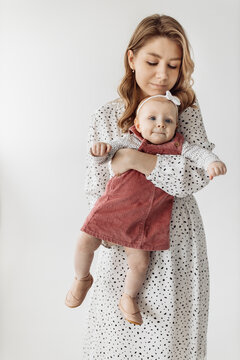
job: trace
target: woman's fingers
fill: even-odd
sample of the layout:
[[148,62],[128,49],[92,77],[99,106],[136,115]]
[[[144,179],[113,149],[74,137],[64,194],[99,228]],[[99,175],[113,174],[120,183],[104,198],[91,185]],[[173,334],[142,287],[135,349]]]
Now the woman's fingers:
[[111,167],[114,174],[118,176],[125,172],[129,170],[128,158],[129,156],[129,149],[125,149],[125,148],[123,149],[119,149],[115,154],[111,162]]

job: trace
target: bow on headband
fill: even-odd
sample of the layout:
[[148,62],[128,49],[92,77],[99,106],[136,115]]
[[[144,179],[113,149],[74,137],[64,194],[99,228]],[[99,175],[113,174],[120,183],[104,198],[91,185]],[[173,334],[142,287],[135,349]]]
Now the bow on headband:
[[176,106],[179,106],[181,103],[178,97],[172,95],[170,91],[167,90],[166,93],[166,95],[159,95],[161,94],[154,95],[149,97],[141,103],[138,107],[136,111],[136,115],[137,115],[139,111],[144,104],[151,99],[158,97],[162,97],[168,99],[168,100],[173,102]]
[[179,106],[181,103],[178,97],[172,95],[170,91],[166,91],[166,95],[163,97],[165,97],[169,100],[173,102],[175,105]]

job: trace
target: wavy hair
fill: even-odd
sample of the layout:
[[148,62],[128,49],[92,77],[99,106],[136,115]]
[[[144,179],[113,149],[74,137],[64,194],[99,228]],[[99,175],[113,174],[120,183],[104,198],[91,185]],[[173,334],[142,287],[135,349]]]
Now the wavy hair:
[[118,125],[122,130],[123,133],[127,132],[130,126],[132,126],[134,121],[136,109],[140,98],[140,90],[128,61],[128,51],[132,50],[135,57],[138,52],[151,38],[159,36],[167,38],[175,42],[182,49],[182,59],[178,78],[173,88],[170,89],[172,94],[180,98],[181,104],[179,107],[179,115],[189,106],[195,107],[193,104],[195,100],[195,94],[192,88],[193,82],[191,76],[194,70],[194,63],[191,57],[190,51],[191,47],[183,27],[172,17],[165,15],[154,14],[143,19],[138,25],[130,40],[124,56],[125,74],[118,88],[118,93],[123,100],[125,105],[125,111],[119,119],[118,121]]

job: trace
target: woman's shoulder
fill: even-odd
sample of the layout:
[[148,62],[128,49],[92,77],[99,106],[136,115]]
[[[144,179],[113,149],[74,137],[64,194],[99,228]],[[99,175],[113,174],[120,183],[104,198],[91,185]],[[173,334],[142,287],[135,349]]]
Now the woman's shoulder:
[[186,108],[179,116],[179,123],[180,127],[184,127],[182,126],[186,125],[190,126],[190,122],[191,124],[191,125],[199,123],[202,123],[202,116],[199,104],[197,97],[195,97],[194,103]]
[[180,115],[180,119],[182,116],[183,118],[187,115],[189,114],[193,114],[200,110],[199,105],[198,99],[195,95],[195,98],[193,104],[188,106],[188,107],[184,109]]
[[124,110],[124,104],[120,97],[116,99],[112,100],[97,108],[97,110],[92,114],[91,119],[91,128],[94,128],[96,132],[101,133],[101,137],[105,133],[105,141],[109,141],[116,138],[121,136],[121,132],[117,125],[118,120],[121,116]]
[[120,98],[116,98],[116,99],[109,101],[106,103],[98,107],[94,114],[93,115],[97,116],[101,116],[102,115],[103,117],[108,116],[112,117],[111,116],[115,117],[124,110],[124,103],[122,99]]
[[196,96],[194,103],[194,107],[190,106],[183,111],[179,118],[179,124],[178,131],[183,135],[185,140],[193,144],[199,145],[209,150],[213,149],[215,145],[213,143],[209,142],[207,136],[205,127],[202,116],[201,110],[199,104],[198,98]]

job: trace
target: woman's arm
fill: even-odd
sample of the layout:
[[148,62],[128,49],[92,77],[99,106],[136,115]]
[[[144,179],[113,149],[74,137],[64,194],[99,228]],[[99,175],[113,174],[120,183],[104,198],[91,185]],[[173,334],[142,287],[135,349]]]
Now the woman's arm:
[[[122,103],[117,99],[106,104],[98,108],[96,112],[91,117],[87,139],[87,154],[86,161],[85,188],[85,192],[90,210],[94,205],[98,198],[104,193],[107,182],[110,177],[110,171],[109,163],[105,162],[106,159],[100,159],[100,161],[96,160],[97,158],[92,156],[89,150],[93,143],[102,141],[113,145],[110,154],[111,156],[119,146],[133,147],[137,148],[136,144],[128,142],[128,136],[122,136],[122,135],[117,126],[117,120],[122,113]],[[121,149],[117,151],[118,156],[122,151],[126,151],[129,149]],[[121,161],[125,167],[123,171],[126,171],[126,161]]]
[[109,134],[111,134],[111,130],[110,123],[104,121],[106,117],[110,116],[111,114],[110,108],[104,105],[103,105],[91,116],[87,139],[87,145],[86,168],[85,180],[84,187],[86,196],[88,203],[89,209],[91,210],[98,198],[104,193],[107,182],[110,176],[109,171],[108,163],[100,164],[102,165],[96,163],[95,158],[91,155],[89,150],[93,143],[101,141],[108,143],[112,140]]
[[[208,184],[210,180],[205,170],[197,168],[193,162],[181,155],[152,155],[139,152],[135,152],[131,149],[130,161],[132,168],[143,173],[153,184],[171,195],[178,197],[184,197],[192,194],[200,190]],[[179,121],[179,132],[181,132],[186,140],[190,143],[198,145],[211,151],[215,146],[214,144],[208,141],[205,129],[203,124],[201,112],[197,101],[194,103],[199,107],[196,109],[189,107],[181,115]],[[154,168],[154,163],[156,164]]]
[[146,175],[147,176],[149,176],[155,168],[156,167],[157,159],[157,155],[148,154],[137,150],[129,149],[129,153],[128,162],[126,165],[129,169],[133,169],[138,171]]
[[155,167],[157,159],[157,156],[141,152],[140,151],[128,148],[127,149],[125,148],[126,149],[121,149],[117,151],[113,158],[111,162],[111,167],[114,174],[117,175],[121,174],[129,170],[134,169],[146,175],[149,175]]

